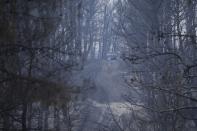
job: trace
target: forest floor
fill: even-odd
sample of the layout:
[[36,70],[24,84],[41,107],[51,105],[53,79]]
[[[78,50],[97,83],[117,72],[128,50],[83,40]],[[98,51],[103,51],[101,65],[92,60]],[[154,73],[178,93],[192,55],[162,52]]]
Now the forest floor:
[[82,78],[86,77],[91,79],[91,81],[94,81],[94,85],[93,89],[89,89],[87,92],[87,96],[85,100],[83,105],[85,106],[83,110],[82,122],[80,127],[80,131],[94,131],[98,129],[98,127],[100,127],[107,128],[116,118],[116,116],[120,116],[123,114],[128,112],[127,108],[128,104],[124,99],[123,97],[126,93],[128,89],[127,86],[124,81],[123,77],[124,71],[121,64],[121,61],[117,60],[103,60],[95,62],[94,62],[85,66],[83,72],[80,77],[81,78]]

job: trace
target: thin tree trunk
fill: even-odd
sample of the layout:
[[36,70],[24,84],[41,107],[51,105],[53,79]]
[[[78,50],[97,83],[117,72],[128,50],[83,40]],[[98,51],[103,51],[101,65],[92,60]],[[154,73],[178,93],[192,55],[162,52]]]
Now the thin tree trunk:
[[22,131],[27,131],[27,126],[26,122],[27,118],[27,105],[25,101],[22,108]]

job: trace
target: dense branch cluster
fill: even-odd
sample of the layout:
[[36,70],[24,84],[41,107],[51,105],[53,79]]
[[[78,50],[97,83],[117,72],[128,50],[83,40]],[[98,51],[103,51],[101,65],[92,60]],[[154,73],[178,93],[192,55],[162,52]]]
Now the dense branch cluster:
[[[127,52],[122,53],[124,60],[129,64],[131,68],[130,70],[132,78],[127,82],[132,90],[133,90],[131,94],[127,96],[127,100],[133,105],[138,106],[145,110],[146,114],[140,118],[136,118],[136,121],[139,122],[139,128],[131,122],[129,127],[126,127],[131,130],[139,130],[137,129],[156,131],[165,131],[169,130],[178,131],[183,131],[196,129],[197,125],[196,121],[197,117],[196,112],[197,102],[196,85],[197,65],[196,60],[197,56],[196,39],[197,38],[196,31],[196,27],[197,19],[196,15],[197,3],[195,0],[130,0],[121,1],[121,0],[117,2],[119,23],[117,24],[118,34],[123,38]],[[141,122],[141,119],[144,117],[149,118]]]
[[112,32],[112,25],[108,20],[113,18],[109,10],[106,1],[90,0],[1,0],[0,3],[0,93],[0,130],[6,131],[13,130],[20,130],[24,131],[37,130],[42,130],[46,131],[52,129],[57,131],[62,129],[70,131],[73,129],[78,117],[75,108],[75,103],[73,100],[76,94],[80,92],[79,89],[69,82],[72,75],[73,70],[82,70],[85,62],[94,59],[105,58],[108,51],[113,48],[114,51],[116,47],[112,47],[112,43],[110,36]]
[[[125,81],[129,89],[128,94],[124,96],[127,104],[129,103],[129,112],[118,116],[113,113],[113,109],[109,109],[111,120],[106,127],[102,126],[96,130],[123,131],[192,131],[197,129],[197,0],[0,0],[0,131],[31,131],[35,130],[44,131],[48,131],[52,130],[57,131],[80,131],[85,129],[86,122],[85,111],[83,103],[86,99],[84,94],[88,94],[89,88],[93,88],[100,85],[95,85],[93,78],[80,78],[82,82],[74,81],[73,77],[78,73],[84,69],[91,71],[97,69],[87,69],[87,63],[110,63],[112,66],[114,61],[120,64],[122,58],[127,65],[124,67],[126,76]],[[110,69],[109,74],[114,73]],[[121,74],[119,71],[113,74]],[[85,72],[90,76],[92,74]]]

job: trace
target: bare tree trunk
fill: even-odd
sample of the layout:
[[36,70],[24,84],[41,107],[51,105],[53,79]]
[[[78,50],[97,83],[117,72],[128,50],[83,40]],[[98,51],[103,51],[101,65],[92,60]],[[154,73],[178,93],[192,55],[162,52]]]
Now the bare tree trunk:
[[27,131],[27,123],[26,125],[27,119],[27,107],[28,107],[26,103],[26,101],[24,101],[22,108],[22,119],[21,117],[22,121],[22,131]]
[[48,130],[48,124],[49,110],[47,106],[44,112],[44,129],[43,127],[44,131],[46,131]]
[[60,122],[59,109],[56,107],[54,107],[54,128],[56,131],[60,131]]
[[38,123],[38,130],[43,131],[43,109],[41,107],[39,110]]
[[27,120],[28,124],[28,129],[31,130],[32,126],[32,104],[29,104],[28,109],[28,116]]

